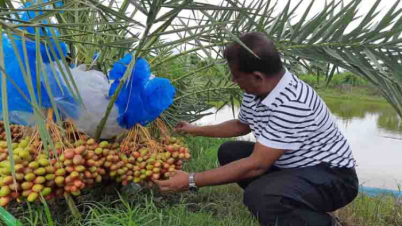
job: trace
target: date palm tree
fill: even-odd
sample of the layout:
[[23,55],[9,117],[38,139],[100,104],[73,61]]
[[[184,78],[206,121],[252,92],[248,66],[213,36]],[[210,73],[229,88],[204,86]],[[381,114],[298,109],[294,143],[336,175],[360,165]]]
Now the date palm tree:
[[[278,1],[264,0],[223,0],[218,4],[209,4],[204,1],[186,0],[67,0],[37,1],[31,6],[24,9],[20,8],[21,4],[10,0],[2,0],[0,4],[0,30],[4,33],[35,42],[38,47],[40,43],[49,43],[49,38],[55,39],[57,49],[62,41],[69,46],[69,59],[61,60],[66,69],[65,78],[70,76],[69,67],[71,63],[87,64],[90,68],[102,71],[106,74],[113,64],[127,52],[132,53],[133,57],[115,95],[111,98],[105,115],[99,123],[96,138],[99,138],[120,90],[130,75],[129,71],[134,67],[136,57],[144,57],[150,62],[152,71],[159,76],[169,78],[177,90],[174,104],[160,116],[169,123],[182,119],[193,121],[205,116],[201,113],[211,108],[210,102],[233,103],[241,98],[241,91],[231,83],[229,74],[222,56],[223,45],[237,40],[242,45],[238,38],[240,34],[252,31],[262,32],[272,39],[280,51],[287,66],[298,65],[309,71],[313,68],[323,68],[328,83],[339,68],[347,70],[367,80],[374,85],[394,108],[397,113],[402,117],[402,38],[402,10],[397,8],[399,0],[382,17],[378,19],[380,0],[377,0],[366,14],[358,16],[358,7],[365,3],[361,0],[351,0],[346,5],[342,0],[326,2],[325,7],[316,14],[311,13],[316,1],[288,1],[284,7],[278,6]],[[4,51],[0,48],[0,63],[3,115],[10,156],[12,156],[10,126],[9,128],[6,80],[12,80],[12,76],[5,73]],[[35,110],[35,122],[38,126],[42,140],[52,143],[49,135],[46,130],[46,117],[34,96],[33,90],[36,84],[27,83],[29,92],[27,98]],[[22,11],[42,12],[41,15],[23,22],[19,16]],[[46,27],[57,28],[60,33],[59,37],[53,32],[46,37],[38,35]],[[68,89],[79,102],[80,96],[72,79]],[[302,14],[296,15],[297,9],[303,5],[309,5]],[[35,34],[28,33],[22,28],[34,28]],[[24,59],[27,54],[19,53],[16,60]],[[191,59],[198,59],[196,66],[191,63]],[[352,23],[358,24],[352,29],[348,26]],[[43,63],[38,57],[37,65]],[[94,59],[95,52],[98,57]]]

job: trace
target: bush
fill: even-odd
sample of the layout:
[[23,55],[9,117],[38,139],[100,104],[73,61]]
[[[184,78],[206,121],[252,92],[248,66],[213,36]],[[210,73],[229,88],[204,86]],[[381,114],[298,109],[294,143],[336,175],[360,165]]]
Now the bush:
[[[334,88],[338,87],[342,85],[361,86],[370,86],[369,82],[362,78],[349,72],[343,72],[345,73],[335,74],[328,85],[329,86],[327,87]],[[324,75],[319,76],[317,79],[317,75],[308,74],[304,74],[299,76],[299,78],[307,83],[313,87],[317,88],[320,87],[324,87],[326,84],[326,79]]]

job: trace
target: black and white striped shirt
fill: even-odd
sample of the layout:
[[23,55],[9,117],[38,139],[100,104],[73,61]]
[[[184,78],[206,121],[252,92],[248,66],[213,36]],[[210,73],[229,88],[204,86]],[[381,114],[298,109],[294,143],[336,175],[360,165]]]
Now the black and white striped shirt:
[[283,155],[275,163],[276,166],[282,168],[298,168],[316,165],[324,162],[328,163],[333,167],[344,167],[351,168],[355,166],[356,162],[352,156],[352,152],[347,140],[337,126],[330,111],[327,107],[325,103],[310,86],[293,75],[287,71],[277,85],[265,99],[261,99],[254,95],[244,94],[239,116],[240,121],[249,125],[258,142],[268,147],[272,148],[285,150]]

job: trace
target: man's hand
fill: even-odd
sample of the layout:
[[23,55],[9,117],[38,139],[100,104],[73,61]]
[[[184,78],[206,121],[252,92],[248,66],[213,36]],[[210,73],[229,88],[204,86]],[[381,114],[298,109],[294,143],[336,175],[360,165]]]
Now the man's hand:
[[[215,169],[202,172],[197,172],[195,179],[195,182],[198,188],[206,186],[226,184],[228,183],[237,182],[249,178],[257,177],[265,173],[273,163],[283,155],[284,150],[276,149],[267,147],[257,142],[253,152],[250,156],[230,163]],[[169,180],[153,180],[159,187],[162,192],[179,192],[189,190],[189,173],[178,170],[177,169]]]
[[178,123],[174,129],[174,132],[181,133],[187,133],[192,134],[197,126],[184,121],[182,121]]
[[[198,188],[201,188],[205,186],[219,185],[242,181],[244,179],[257,177],[264,174],[274,163],[277,160],[284,154],[284,150],[276,149],[268,147],[257,142],[254,148],[253,152],[249,157],[243,158],[225,165],[218,168],[202,172],[197,172],[195,179],[195,182]],[[188,178],[186,178],[186,182],[188,183]]]
[[175,170],[177,171],[174,171],[172,176],[167,180],[154,180],[154,181],[162,192],[180,192],[185,191],[189,189],[189,173],[179,170]]

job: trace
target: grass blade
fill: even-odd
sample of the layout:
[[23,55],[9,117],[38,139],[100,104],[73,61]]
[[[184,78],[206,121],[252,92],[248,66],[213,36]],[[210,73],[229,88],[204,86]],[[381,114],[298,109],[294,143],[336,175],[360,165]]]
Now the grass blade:
[[[9,160],[11,165],[11,172],[13,177],[13,181],[14,185],[16,184],[15,167],[14,154],[12,148],[12,140],[10,128],[9,115],[8,101],[7,88],[7,82],[5,73],[1,73],[1,89],[2,107],[3,119],[4,123],[4,127],[6,134],[7,147],[9,156]],[[3,41],[3,35],[0,35],[0,66],[1,68],[5,68],[4,56]],[[3,34],[3,28],[4,27],[0,26],[0,33]]]
[[22,226],[23,224],[19,221],[12,215],[6,210],[2,207],[0,207],[0,217],[7,226]]
[[41,192],[40,194],[40,199],[44,207],[45,211],[45,213],[47,221],[47,225],[49,226],[53,226],[55,225],[52,218],[50,208],[49,210],[49,206],[48,206],[46,201]]

